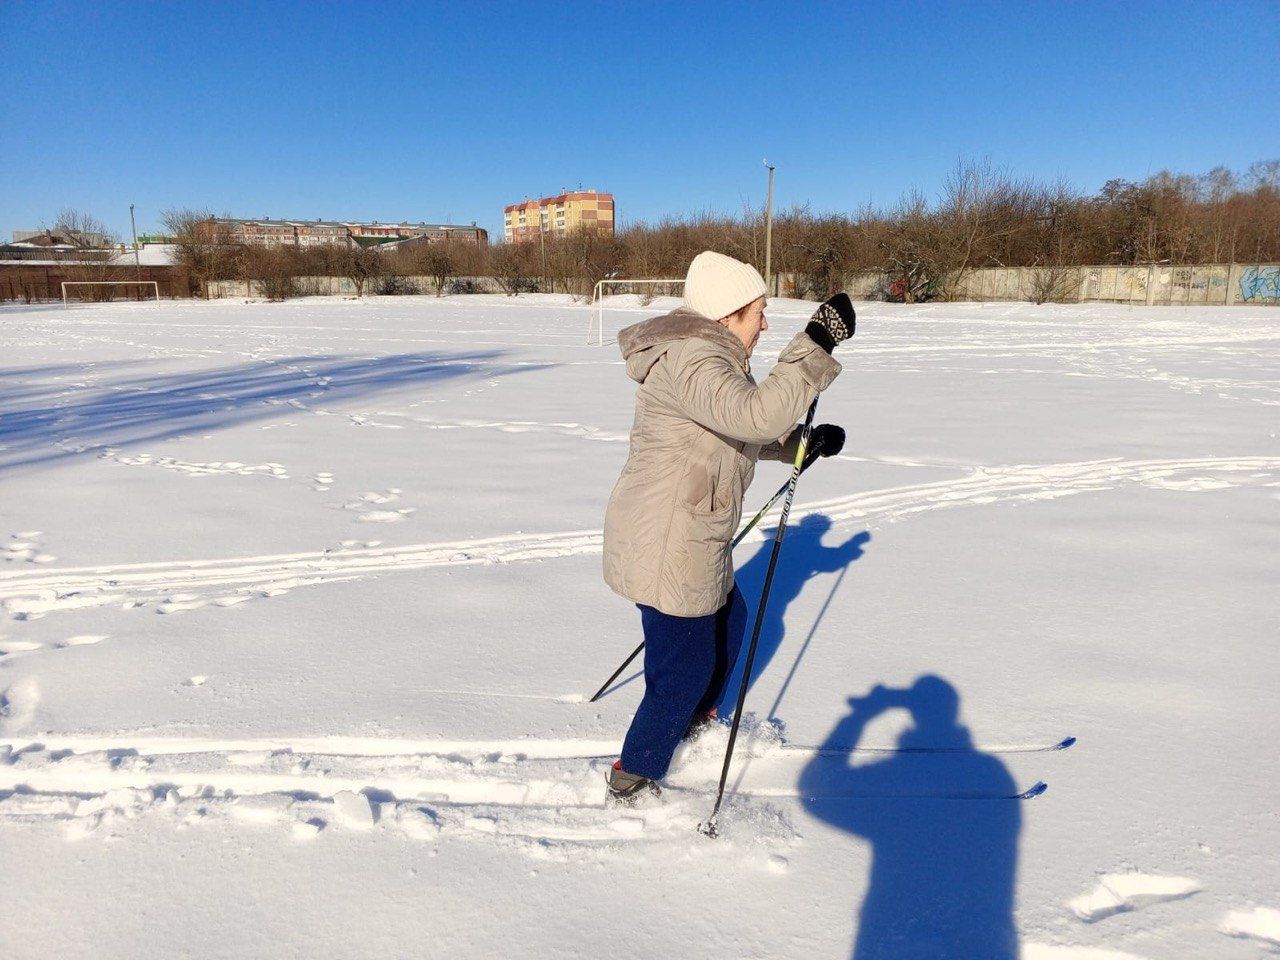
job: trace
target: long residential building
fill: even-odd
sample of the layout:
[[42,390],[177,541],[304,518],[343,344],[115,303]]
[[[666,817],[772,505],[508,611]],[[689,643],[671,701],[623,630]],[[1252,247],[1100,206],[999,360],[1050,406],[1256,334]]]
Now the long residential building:
[[389,243],[416,240],[432,243],[454,241],[486,246],[488,242],[488,232],[474,223],[468,226],[448,224],[407,223],[276,219],[264,218],[259,219],[215,218],[205,222],[209,232],[228,242],[272,246],[312,246],[326,244],[376,246]]
[[541,235],[563,236],[578,230],[588,230],[610,235],[615,233],[615,203],[612,194],[589,190],[563,193],[558,195],[504,207],[504,239],[510,243],[521,243],[539,239]]

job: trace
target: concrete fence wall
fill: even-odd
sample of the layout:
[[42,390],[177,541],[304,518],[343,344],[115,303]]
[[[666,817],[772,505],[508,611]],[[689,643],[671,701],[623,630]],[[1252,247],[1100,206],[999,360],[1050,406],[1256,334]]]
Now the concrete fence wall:
[[[293,278],[297,296],[341,296],[356,297],[356,285],[346,277],[306,276]],[[210,299],[235,298],[265,298],[262,285],[258,281],[224,280],[205,282],[205,296]],[[492,277],[452,277],[446,284],[446,293],[458,285],[469,292],[496,293],[503,292],[500,284]],[[394,277],[398,293],[411,293],[434,295],[436,291],[434,281],[428,276]],[[375,278],[365,284],[364,295],[377,295],[382,291],[384,280]]]
[[[1052,268],[1020,267],[975,269],[967,273],[957,285],[955,300],[990,301],[1107,302],[1154,305],[1280,305],[1280,264],[1211,264],[1184,266],[1091,266]],[[346,277],[297,277],[294,282],[300,296],[356,296],[356,286]],[[862,271],[846,279],[846,288],[855,299],[882,299],[892,286],[892,276],[874,271]],[[264,296],[260,283],[235,280],[207,282],[206,294],[210,299]],[[497,280],[490,277],[452,277],[446,291],[457,289],[488,293],[504,293]],[[436,293],[434,284],[428,276],[397,277],[398,292]],[[778,295],[784,295],[793,278],[777,274],[774,279]],[[365,295],[378,295],[384,281],[374,280],[366,284]]]
[[1208,264],[1181,266],[1158,265],[1140,266],[1089,266],[1066,268],[984,268],[972,271],[963,278],[957,289],[957,300],[1048,300],[1060,302],[1111,302],[1158,305],[1182,305],[1280,304],[1280,264]]
[[[1159,265],[1137,266],[1098,265],[1051,268],[1023,267],[972,269],[956,284],[952,299],[962,301],[1103,302],[1160,305],[1198,304],[1203,305],[1280,304],[1280,264],[1211,264],[1179,266]],[[862,271],[845,278],[845,289],[856,299],[883,299],[890,294],[896,277],[884,272]],[[787,296],[803,286],[803,279],[795,275],[779,274],[774,276],[774,296]]]

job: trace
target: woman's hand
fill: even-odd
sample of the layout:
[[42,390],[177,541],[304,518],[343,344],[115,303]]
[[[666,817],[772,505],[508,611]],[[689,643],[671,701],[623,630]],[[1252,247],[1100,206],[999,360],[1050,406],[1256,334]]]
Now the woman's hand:
[[854,335],[856,322],[856,314],[850,299],[846,293],[840,292],[818,307],[804,331],[821,347],[829,353],[840,343]]
[[806,469],[819,457],[828,457],[838,455],[843,447],[846,435],[844,429],[834,424],[821,424],[812,428],[802,467]]

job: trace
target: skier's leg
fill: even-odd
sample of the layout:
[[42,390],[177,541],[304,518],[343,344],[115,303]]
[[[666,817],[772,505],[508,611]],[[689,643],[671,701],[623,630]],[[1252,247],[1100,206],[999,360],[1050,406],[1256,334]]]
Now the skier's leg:
[[622,769],[629,773],[657,780],[666,774],[672,756],[707,685],[715,666],[715,626],[717,614],[691,618],[671,616],[653,608],[640,605],[645,637],[645,693],[626,736],[621,757]]
[[711,714],[720,702],[740,652],[749,613],[745,600],[735,583],[724,605],[716,614],[715,636],[716,658],[714,670],[704,694],[696,708],[692,719],[696,722],[700,716]]

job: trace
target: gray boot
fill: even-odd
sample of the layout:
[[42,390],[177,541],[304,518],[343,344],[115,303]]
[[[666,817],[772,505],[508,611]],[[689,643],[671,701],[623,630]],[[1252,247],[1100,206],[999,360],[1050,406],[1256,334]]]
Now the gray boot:
[[633,806],[641,799],[651,796],[656,797],[660,795],[661,791],[657,783],[646,777],[631,774],[616,766],[610,772],[607,782],[606,803],[617,805]]

